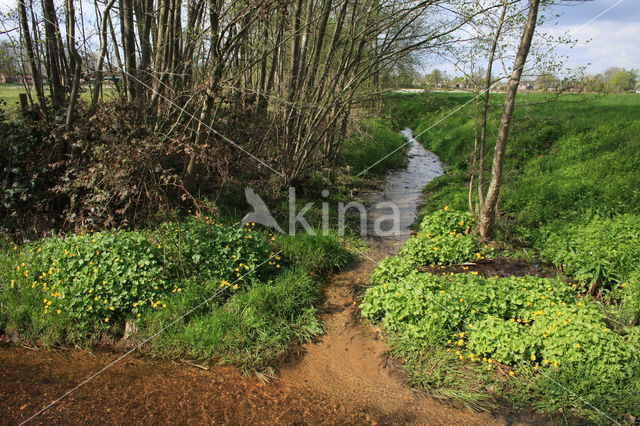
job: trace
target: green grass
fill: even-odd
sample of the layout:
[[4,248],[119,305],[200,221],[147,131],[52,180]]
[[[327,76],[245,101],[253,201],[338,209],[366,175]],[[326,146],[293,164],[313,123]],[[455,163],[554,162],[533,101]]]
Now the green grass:
[[363,134],[352,138],[346,141],[343,147],[343,153],[346,165],[350,168],[350,172],[356,175],[362,172],[375,175],[385,174],[388,170],[402,167],[405,163],[404,149],[403,148],[406,142],[404,138],[387,123],[383,120],[369,120],[364,123]]
[[[387,319],[396,328],[389,331],[398,354],[404,358],[412,383],[432,393],[473,403],[478,393],[464,391],[479,389],[516,407],[533,407],[543,412],[601,423],[611,422],[600,410],[619,421],[629,414],[637,415],[640,374],[637,366],[627,369],[640,352],[640,270],[637,251],[640,228],[640,158],[637,154],[640,131],[640,95],[562,95],[554,103],[546,93],[520,93],[506,154],[497,238],[504,246],[513,248],[512,255],[553,264],[576,283],[578,298],[565,304],[590,310],[570,337],[559,334],[559,344],[573,343],[596,336],[607,325],[607,336],[580,347],[589,357],[588,361],[567,363],[542,374],[519,360],[514,365],[516,377],[507,382],[488,378],[486,372],[445,354],[437,342],[443,331],[436,321],[449,316],[450,312],[422,315],[433,319],[405,327]],[[433,181],[424,189],[427,199],[421,213],[425,217],[445,207],[467,210],[470,157],[473,148],[475,103],[471,103],[420,136],[419,141],[438,155],[449,166],[446,175]],[[387,101],[387,113],[398,127],[411,126],[417,134],[428,128],[474,96],[462,93],[429,94],[396,97]],[[503,335],[508,337],[503,346],[522,343],[524,336],[494,320],[476,325],[475,330],[497,335],[484,339],[473,338],[470,346],[498,341]],[[391,301],[377,301],[392,315],[410,315],[416,307],[415,295],[401,303],[404,287],[394,292],[389,284]],[[489,121],[489,164],[498,125],[503,94],[492,95],[492,110]],[[406,276],[411,270],[393,259],[385,262],[379,275],[391,272]],[[515,307],[524,297],[513,290],[514,301],[508,295],[499,299],[505,308]],[[489,294],[502,288],[498,281],[481,285],[480,294]],[[594,283],[600,295],[595,301],[586,292]],[[509,365],[517,351],[513,348],[502,361]],[[409,276],[413,289],[421,276]],[[636,356],[633,361],[621,362],[620,356]],[[460,299],[466,302],[473,295],[465,293]],[[419,346],[417,341],[430,342],[428,348]],[[421,335],[420,339],[406,338],[412,333]],[[528,348],[536,348],[538,344],[530,342]],[[434,309],[433,304],[427,304],[425,309]],[[426,325],[433,327],[424,335]],[[433,359],[431,353],[440,354]]]
[[121,338],[126,324],[135,324],[138,330],[128,341],[132,345],[160,333],[146,348],[153,355],[169,358],[185,356],[195,359],[235,364],[247,371],[270,374],[275,363],[293,345],[307,341],[323,331],[315,310],[321,296],[322,278],[326,273],[343,267],[353,260],[362,243],[342,238],[336,234],[273,237],[251,226],[237,227],[216,224],[208,217],[177,223],[166,223],[153,230],[71,234],[63,238],[48,238],[26,245],[5,244],[0,249],[0,332],[14,339],[45,345],[77,345],[87,347],[100,342],[112,342]]
[[[317,317],[315,307],[320,299],[320,289],[316,280],[301,268],[293,268],[276,277],[272,282],[258,282],[246,291],[235,295],[224,304],[195,316],[188,321],[163,334],[155,345],[155,353],[166,356],[185,355],[195,359],[204,360],[214,359],[221,363],[238,365],[246,371],[257,372],[270,372],[274,361],[286,353],[292,344],[305,342],[324,331]],[[164,324],[167,322],[152,318],[152,323]],[[155,331],[155,327],[149,327],[143,335]]]
[[[0,101],[4,101],[5,105],[0,104],[0,109],[3,109],[8,112],[13,112],[19,110],[19,93],[26,93],[24,86],[15,84],[0,84]],[[80,99],[86,101],[90,101],[90,91],[88,86],[83,86],[82,90],[80,93]],[[116,95],[117,93],[114,88],[105,87],[104,92],[104,96],[105,100],[108,100]],[[35,98],[35,91],[32,90],[31,96]],[[45,86],[45,92],[49,89]]]
[[4,102],[4,105],[0,104],[0,109],[4,109],[8,111],[13,110],[17,110],[19,107],[19,93],[25,93],[24,87],[20,85],[6,84],[0,84],[0,102]]

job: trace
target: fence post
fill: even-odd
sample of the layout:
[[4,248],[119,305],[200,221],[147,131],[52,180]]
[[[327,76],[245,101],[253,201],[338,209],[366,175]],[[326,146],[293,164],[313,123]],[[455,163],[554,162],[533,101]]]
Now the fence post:
[[23,115],[27,114],[28,108],[28,98],[26,93],[20,93],[19,96],[20,110]]

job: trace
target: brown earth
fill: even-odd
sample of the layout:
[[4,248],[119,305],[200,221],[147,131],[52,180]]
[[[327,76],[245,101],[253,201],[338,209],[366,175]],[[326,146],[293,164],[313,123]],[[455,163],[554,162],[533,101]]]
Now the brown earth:
[[[359,321],[356,303],[361,287],[375,267],[375,262],[396,252],[400,242],[372,241],[372,249],[365,259],[329,279],[320,311],[327,332],[315,342],[302,346],[279,366],[280,374],[266,384],[254,376],[244,376],[235,367],[213,366],[205,370],[191,364],[154,360],[132,355],[115,364],[30,421],[39,424],[176,424],[230,423],[237,424],[346,424],[511,424],[514,420],[504,416],[473,412],[465,408],[453,406],[411,390],[404,383],[402,373],[388,355],[389,348],[376,329]],[[102,349],[94,353],[77,350],[38,350],[5,345],[0,348],[0,424],[20,424],[123,354],[113,349]],[[488,274],[496,271],[482,270]]]
[[522,260],[506,258],[492,258],[490,259],[482,259],[475,262],[470,262],[462,265],[442,266],[433,266],[420,268],[420,272],[433,273],[462,273],[475,271],[486,278],[495,277],[503,278],[513,276],[519,277],[527,275],[548,278],[555,278],[558,274],[558,270],[545,268],[539,265],[533,265]]

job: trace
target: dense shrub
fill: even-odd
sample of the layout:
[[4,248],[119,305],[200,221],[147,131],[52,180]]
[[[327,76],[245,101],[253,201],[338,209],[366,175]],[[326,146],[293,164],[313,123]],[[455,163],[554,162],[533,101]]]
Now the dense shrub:
[[64,238],[52,238],[18,249],[13,272],[10,276],[10,287],[6,288],[3,298],[8,305],[5,313],[10,317],[9,324],[18,331],[40,332],[42,328],[58,329],[63,339],[65,332],[72,333],[75,339],[83,334],[106,329],[112,324],[138,316],[146,307],[159,308],[165,306],[172,290],[177,291],[167,280],[164,274],[162,252],[159,246],[152,244],[147,235],[140,232],[103,232],[68,236]]
[[231,227],[218,224],[207,218],[193,218],[181,223],[166,223],[153,230],[86,233],[50,238],[22,247],[12,244],[1,248],[3,255],[0,259],[0,330],[13,338],[46,344],[69,343],[87,345],[104,338],[117,339],[122,337],[125,323],[130,324],[127,344],[148,343],[143,346],[156,355],[166,357],[189,356],[195,358],[236,364],[248,371],[269,372],[272,365],[292,344],[305,342],[323,331],[315,310],[321,293],[317,275],[343,267],[355,256],[346,239],[335,234],[274,237],[257,230],[251,225]]
[[[252,279],[266,277],[282,266],[281,256],[273,254],[275,239],[255,230],[255,225],[247,224],[243,227],[231,227],[216,223],[213,219],[206,218],[200,219],[189,219],[183,222],[173,222],[163,223],[154,234],[154,238],[164,247],[163,254],[166,260],[167,274],[173,278],[182,278],[196,276],[211,283],[216,287],[222,281],[228,282],[238,280],[243,281],[242,276],[255,269],[255,273],[251,274]],[[272,254],[273,258],[267,261]]]

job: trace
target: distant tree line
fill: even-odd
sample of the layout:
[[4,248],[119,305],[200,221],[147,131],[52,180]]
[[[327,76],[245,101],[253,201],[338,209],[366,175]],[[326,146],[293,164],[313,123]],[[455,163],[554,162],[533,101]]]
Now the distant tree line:
[[[572,89],[588,92],[607,93],[623,93],[640,91],[640,71],[633,69],[629,70],[617,67],[611,67],[603,73],[592,75],[588,75],[578,78],[561,78],[549,72],[542,72],[533,78],[523,77],[522,85],[529,87],[533,90],[550,91],[561,91]],[[470,88],[480,88],[480,77],[485,70],[479,69],[476,76],[450,76],[446,73],[436,68],[426,74],[421,74],[413,70],[407,70],[391,83],[396,87],[435,88],[453,88],[457,87]],[[497,89],[504,89],[506,83],[497,83],[493,86]]]

